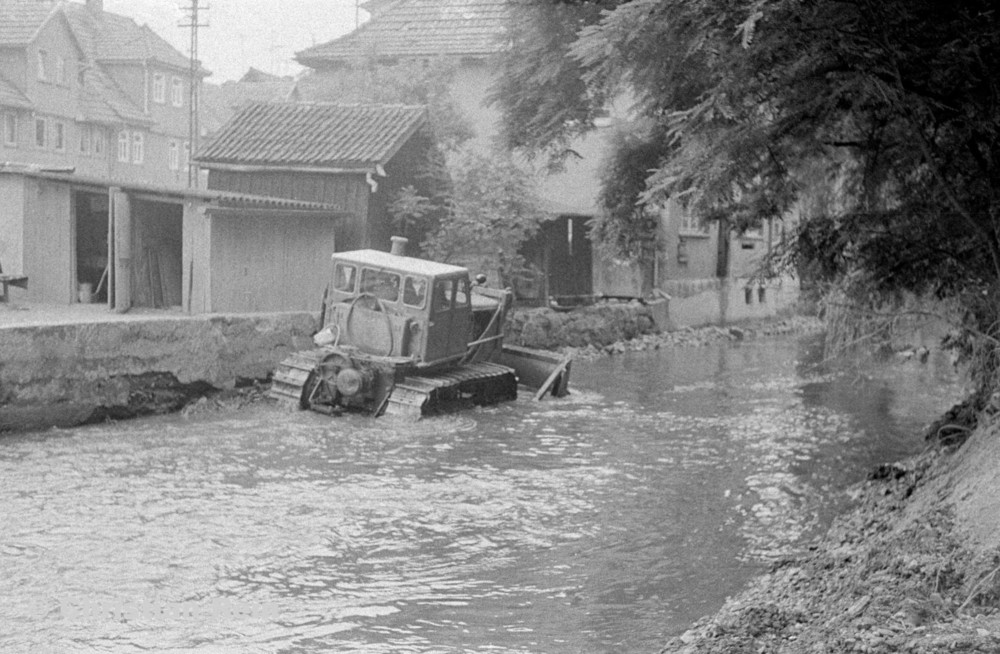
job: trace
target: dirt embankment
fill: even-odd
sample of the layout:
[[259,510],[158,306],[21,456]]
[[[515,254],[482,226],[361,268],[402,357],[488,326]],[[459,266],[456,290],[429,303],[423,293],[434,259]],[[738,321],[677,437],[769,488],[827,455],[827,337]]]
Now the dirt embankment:
[[775,563],[771,572],[755,581],[742,594],[730,599],[718,614],[702,620],[680,637],[671,641],[662,651],[681,654],[809,654],[851,652],[873,653],[1000,652],[1000,415],[986,415],[963,446],[932,443],[922,456],[877,469],[856,491],[858,506],[835,522],[825,537],[805,554]]

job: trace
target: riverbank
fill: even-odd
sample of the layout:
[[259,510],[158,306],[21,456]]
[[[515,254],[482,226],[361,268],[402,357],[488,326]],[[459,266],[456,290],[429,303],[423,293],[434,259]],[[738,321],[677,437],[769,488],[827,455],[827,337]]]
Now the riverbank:
[[943,443],[935,437],[945,430],[935,427],[923,455],[874,470],[866,481],[854,489],[857,507],[835,521],[825,536],[802,555],[777,562],[770,571],[727,602],[719,612],[696,623],[689,631],[669,642],[661,652],[675,654],[807,654],[853,652],[880,654],[894,652],[921,654],[945,651],[1000,652],[1000,417],[988,414],[963,445]]
[[33,307],[23,311],[3,309],[0,331],[0,433],[62,427],[173,412],[203,397],[266,379],[277,361],[293,351],[311,346],[311,335],[315,329],[315,316],[307,313],[193,316],[165,311],[115,314],[93,305],[76,305],[70,308]]
[[629,302],[607,301],[569,311],[555,311],[543,308],[526,308],[513,311],[505,332],[505,343],[536,349],[557,350],[581,359],[591,359],[603,356],[681,346],[701,346],[720,341],[738,341],[763,336],[809,333],[823,330],[823,323],[816,317],[792,313],[726,324],[668,329],[664,326],[665,313],[662,306],[634,301]]
[[816,317],[795,315],[782,318],[750,321],[728,326],[718,326],[686,327],[678,330],[643,334],[627,340],[620,340],[606,345],[590,344],[581,347],[565,346],[558,349],[579,359],[592,359],[610,355],[657,350],[674,347],[701,347],[721,341],[738,342],[763,337],[796,335],[820,332],[824,329],[822,322]]

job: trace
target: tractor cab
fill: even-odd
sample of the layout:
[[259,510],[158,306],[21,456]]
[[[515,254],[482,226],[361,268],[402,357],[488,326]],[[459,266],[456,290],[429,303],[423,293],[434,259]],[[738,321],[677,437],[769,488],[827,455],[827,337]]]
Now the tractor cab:
[[368,355],[409,359],[423,367],[464,359],[469,353],[470,344],[488,335],[483,333],[492,325],[498,334],[509,302],[508,293],[487,289],[474,289],[466,268],[375,250],[367,249],[333,254],[332,276],[324,322],[325,337],[340,346],[354,348]]
[[346,409],[360,409],[374,416],[389,415],[418,417],[456,406],[487,405],[516,398],[518,382],[539,389],[536,398],[547,394],[566,395],[570,358],[502,344],[506,317],[512,303],[512,291],[471,283],[467,268],[405,256],[402,250],[405,239],[394,237],[393,253],[368,249],[334,253],[332,275],[324,303],[324,327],[313,337],[317,348],[293,353],[280,363],[272,376],[271,395],[280,401],[332,415]]

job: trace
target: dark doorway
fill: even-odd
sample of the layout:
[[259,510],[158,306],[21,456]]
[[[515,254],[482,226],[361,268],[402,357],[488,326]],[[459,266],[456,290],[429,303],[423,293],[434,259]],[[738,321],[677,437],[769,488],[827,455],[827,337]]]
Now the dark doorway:
[[593,293],[593,257],[592,244],[588,236],[588,216],[561,215],[543,224],[539,233],[522,247],[521,252],[526,262],[526,269],[520,277],[513,280],[516,299],[522,304],[533,304],[546,305],[551,298],[558,303],[565,301],[573,303],[591,297]]
[[73,191],[74,210],[76,221],[76,278],[79,292],[76,299],[81,302],[106,302],[108,285],[106,272],[108,261],[108,197],[106,193]]
[[562,297],[587,296],[593,294],[592,264],[593,260],[591,242],[588,237],[587,230],[588,217],[582,216],[561,216],[543,226],[543,233],[549,252],[547,264],[548,286],[549,295],[557,298]]
[[165,202],[136,198],[131,205],[132,219],[132,278],[131,289],[133,306],[156,308],[180,307],[182,303],[183,274],[182,253],[183,205],[179,203]]

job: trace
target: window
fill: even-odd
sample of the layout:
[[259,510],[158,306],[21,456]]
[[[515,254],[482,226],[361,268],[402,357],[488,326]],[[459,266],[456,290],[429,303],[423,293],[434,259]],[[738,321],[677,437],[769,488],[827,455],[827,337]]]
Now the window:
[[415,278],[408,275],[405,279],[403,297],[404,304],[411,307],[422,308],[425,301],[427,286],[427,281],[421,278]]
[[179,170],[180,158],[179,144],[175,141],[171,141],[169,144],[168,165],[169,169],[173,171]]
[[92,126],[92,148],[95,156],[100,156],[104,154],[105,148],[105,134],[103,128],[96,126]]
[[155,73],[153,80],[153,99],[155,103],[164,104],[166,101],[166,78],[164,74],[160,73]]
[[390,302],[395,302],[399,299],[400,283],[400,275],[385,271],[366,268],[362,270],[361,279],[361,292],[371,294],[382,300]]
[[39,80],[46,81],[48,80],[47,60],[47,52],[43,50],[39,50],[37,56],[37,76]]
[[339,263],[335,266],[333,286],[335,290],[346,293],[353,293],[355,284],[356,274],[356,270],[355,266]]
[[459,307],[468,306],[470,302],[469,280],[467,278],[458,280],[457,287],[456,301],[455,305]]
[[697,234],[703,235],[708,233],[708,228],[699,217],[691,214],[685,210],[681,218],[680,233]]
[[48,144],[47,121],[45,118],[37,117],[35,119],[35,144],[37,148],[46,148]]
[[80,123],[79,128],[80,139],[79,148],[80,153],[84,155],[89,155],[92,149],[91,126]]
[[435,313],[451,310],[451,283],[447,281],[439,281],[435,284],[433,298],[433,308]]
[[454,307],[467,307],[470,301],[469,286],[469,279],[455,279],[453,280],[440,280],[435,283],[434,295],[433,300],[435,312],[446,311]]
[[5,113],[3,116],[3,141],[6,146],[12,147],[16,147],[18,142],[17,127],[17,116],[12,113]]
[[65,151],[66,147],[66,128],[65,123],[56,120],[53,124],[54,129],[53,140],[53,145],[56,151]]
[[144,160],[144,135],[140,132],[133,132],[132,137],[132,162],[135,164],[142,164]]
[[118,136],[118,162],[128,163],[129,159],[130,140],[128,131],[122,130]]
[[190,142],[185,141],[183,145],[182,153],[181,166],[183,170],[187,170],[189,168],[190,156]]
[[64,85],[66,84],[66,61],[64,57],[57,55],[55,63],[55,80],[57,84]]
[[172,93],[171,97],[173,106],[178,107],[183,106],[183,81],[177,77],[172,77]]

